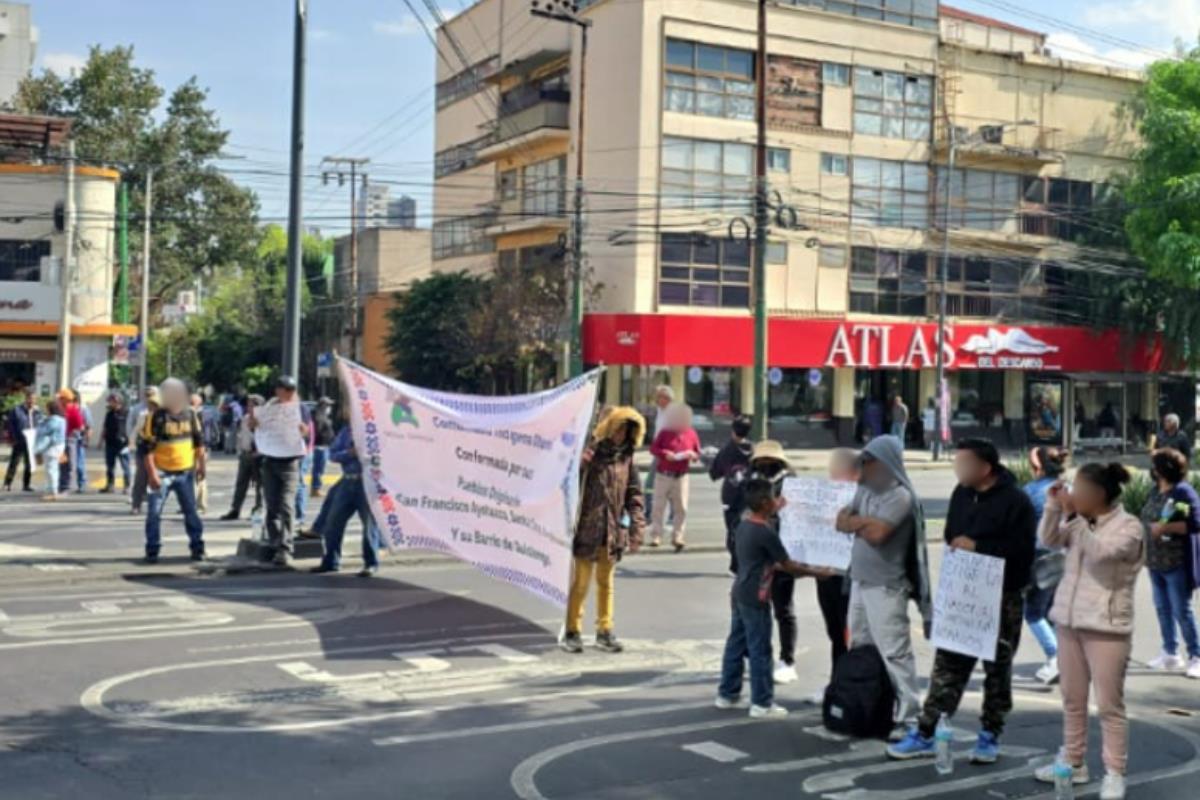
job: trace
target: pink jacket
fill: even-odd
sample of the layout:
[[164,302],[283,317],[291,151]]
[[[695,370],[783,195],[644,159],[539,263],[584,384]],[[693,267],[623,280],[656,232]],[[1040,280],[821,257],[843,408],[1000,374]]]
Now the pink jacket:
[[1050,618],[1055,624],[1086,631],[1129,635],[1133,629],[1134,589],[1137,576],[1145,561],[1144,531],[1140,520],[1119,507],[1098,518],[1093,525],[1080,515],[1065,520],[1058,500],[1048,497],[1039,531],[1041,542],[1050,548],[1066,548],[1066,560],[1063,578],[1057,589]]

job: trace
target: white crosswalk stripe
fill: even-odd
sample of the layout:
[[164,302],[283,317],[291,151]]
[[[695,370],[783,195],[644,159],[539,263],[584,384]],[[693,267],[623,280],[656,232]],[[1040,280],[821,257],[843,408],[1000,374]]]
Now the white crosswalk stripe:
[[690,744],[682,745],[682,749],[720,763],[732,763],[749,757],[748,753],[726,746],[714,741],[709,740]]

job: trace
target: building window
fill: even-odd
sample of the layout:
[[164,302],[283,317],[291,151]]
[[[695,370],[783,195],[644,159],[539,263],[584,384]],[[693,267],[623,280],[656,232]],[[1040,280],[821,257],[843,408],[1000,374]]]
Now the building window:
[[822,72],[820,62],[786,56],[770,55],[767,65],[766,90],[767,122],[770,127],[797,130],[821,126],[822,95]]
[[[950,179],[949,224],[951,228],[962,228],[1016,232],[1016,225],[1020,176],[1010,173],[955,169]],[[946,229],[946,167],[938,167],[933,203],[937,211],[936,218],[940,229]]]
[[849,86],[851,73],[849,65],[836,63],[824,63],[822,66],[822,80],[825,86]]
[[491,56],[437,84],[435,90],[435,98],[436,108],[440,109],[471,95],[483,88],[483,79],[494,73],[499,65],[498,56]]
[[854,69],[854,133],[910,140],[929,140],[931,130],[933,83],[931,77],[906,75],[901,73],[858,67]]
[[523,197],[522,210],[525,214],[543,216],[557,216],[565,213],[565,186],[566,158],[563,156],[528,165],[522,168]]
[[490,252],[493,248],[493,241],[484,234],[484,228],[495,220],[489,216],[464,216],[433,222],[431,235],[433,259],[441,259]]
[[841,245],[821,245],[819,249],[818,260],[818,265],[822,267],[833,268],[845,268],[847,251],[845,247]]
[[498,176],[498,193],[502,201],[512,200],[517,197],[518,189],[518,171],[515,169],[508,169],[500,172]]
[[563,248],[556,244],[546,244],[499,251],[497,255],[499,272],[511,272],[519,267],[523,271],[527,272],[563,264]]
[[666,89],[664,93],[664,108],[669,111],[746,120],[754,120],[754,53],[747,51],[668,38],[666,49]]
[[855,157],[852,167],[852,194],[851,222],[860,225],[906,228],[924,228],[928,226],[929,175],[927,166],[921,163],[879,160]]
[[852,249],[850,276],[850,311],[855,312],[912,316],[924,316],[926,312],[927,257],[924,251],[903,251],[856,247]]
[[772,172],[790,173],[791,169],[790,156],[790,150],[783,148],[768,148],[767,155],[767,169]]
[[766,262],[770,264],[786,265],[788,261],[788,247],[786,242],[768,242],[766,250]]
[[848,174],[849,162],[849,156],[839,154],[821,153],[821,170],[824,175],[845,176]]
[[749,207],[752,194],[753,148],[747,144],[688,139],[675,137],[664,137],[662,155],[662,202],[664,207],[743,212]]
[[[1022,299],[1023,288],[1034,287],[1039,289],[1043,286],[1041,265],[1037,262],[1006,257],[975,257],[951,256],[946,263],[947,297],[947,313],[953,316],[1006,318],[1045,317],[1045,302],[1039,296],[1041,291]],[[934,273],[940,279],[941,261],[940,256],[935,260]],[[931,284],[931,296],[936,301],[938,284]]]
[[51,251],[49,240],[0,240],[0,281],[27,282],[37,282],[41,280],[41,259],[49,256]]
[[473,167],[478,163],[478,152],[493,142],[493,136],[489,134],[463,144],[444,149],[435,154],[435,177],[441,177]]
[[1095,225],[1088,222],[1097,198],[1103,197],[1106,185],[1062,178],[1042,178],[1029,176],[1023,179],[1022,198],[1023,231],[1028,234],[1052,237],[1070,241],[1084,239]]
[[659,287],[659,304],[666,305],[748,308],[750,300],[750,245],[742,240],[716,239],[701,235],[664,233],[661,237]]
[[1004,405],[1004,372],[996,370],[963,370],[952,373],[957,379],[957,401],[951,416],[950,424],[952,428],[991,427],[999,427],[1003,425]]
[[783,0],[793,5],[812,8],[840,14],[910,26],[936,32],[938,24],[938,0]]

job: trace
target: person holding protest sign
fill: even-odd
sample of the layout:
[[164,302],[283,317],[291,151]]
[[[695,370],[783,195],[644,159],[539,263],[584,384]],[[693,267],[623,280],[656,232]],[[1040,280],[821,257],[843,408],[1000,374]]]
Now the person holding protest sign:
[[661,543],[665,520],[669,509],[672,520],[672,543],[677,553],[685,548],[685,528],[689,495],[689,471],[691,463],[699,460],[701,447],[699,438],[692,426],[692,411],[688,405],[673,402],[665,411],[665,424],[652,443],[650,450],[655,459],[654,493],[657,499],[652,515],[650,546],[658,547]]
[[839,512],[836,525],[838,531],[855,534],[849,572],[851,584],[848,618],[851,648],[873,644],[882,656],[898,700],[894,718],[899,728],[915,720],[920,705],[918,681],[908,613],[908,600],[915,599],[928,631],[931,609],[923,508],[904,467],[902,445],[894,436],[878,436],[869,442],[860,455],[860,486],[851,504]]
[[[1142,522],[1122,509],[1120,498],[1123,486],[1132,476],[1122,465],[1089,463],[1080,468],[1071,492],[1059,481],[1049,491],[1039,533],[1043,545],[1067,550],[1064,574],[1050,616],[1057,627],[1064,717],[1063,732],[1065,754],[1073,769],[1072,780],[1079,785],[1089,782],[1086,762],[1089,689],[1093,691],[1101,722],[1105,774],[1099,795],[1102,800],[1124,799],[1128,746],[1128,725],[1124,702],[1124,685],[1132,644],[1135,582],[1146,558]],[[1054,783],[1054,764],[1035,771],[1038,781]]]
[[[1192,537],[1200,533],[1200,499],[1188,480],[1188,462],[1181,452],[1172,449],[1164,449],[1153,452],[1151,475],[1156,485],[1142,512],[1142,519],[1147,525],[1147,563],[1163,644],[1161,654],[1147,664],[1155,670],[1185,670],[1188,678],[1200,678],[1200,637],[1192,608],[1195,577],[1192,573]],[[1177,625],[1187,652],[1187,661],[1178,652]]]
[[290,567],[293,539],[293,524],[301,461],[307,453],[310,434],[310,414],[298,398],[296,380],[289,376],[280,376],[275,382],[275,397],[259,409],[253,409],[247,424],[250,430],[255,432],[255,441],[260,457],[260,477],[266,512],[264,523],[268,535],[270,560],[278,567]]
[[161,518],[167,497],[174,492],[182,510],[192,561],[202,561],[205,557],[202,522],[196,507],[195,482],[197,477],[203,477],[205,469],[205,453],[200,420],[190,404],[186,385],[180,379],[168,378],[160,386],[161,406],[148,415],[138,437],[138,458],[144,463],[148,491],[145,530],[145,563],[157,564],[161,543]]
[[787,573],[790,583],[797,577],[830,575],[830,570],[814,569],[791,560],[779,538],[777,516],[784,503],[776,485],[764,478],[752,477],[745,484],[746,516],[739,525],[735,538],[737,551],[738,573],[731,591],[731,625],[723,655],[721,679],[715,704],[718,709],[746,708],[742,693],[745,664],[749,662],[751,691],[749,715],[756,718],[786,716],[787,709],[774,703],[774,677],[772,669],[771,614],[772,585]]
[[[951,495],[944,535],[947,546],[1005,560],[998,637],[994,659],[984,662],[985,680],[980,732],[970,757],[971,763],[988,764],[996,762],[1006,717],[1012,706],[1012,664],[1019,642],[1023,621],[1023,598],[1031,576],[1036,532],[1036,515],[1032,504],[1009,470],[1001,465],[998,450],[989,440],[967,439],[957,442],[954,468],[959,484]],[[917,723],[901,741],[889,747],[886,754],[895,760],[935,756],[934,732],[941,716],[954,716],[977,661],[975,657],[938,648],[924,705]]]
[[[1061,568],[1064,558],[1063,553],[1044,547],[1038,540],[1035,544],[1035,558],[1030,585],[1024,600],[1025,621],[1043,651],[1047,661],[1036,673],[1036,678],[1047,686],[1056,683],[1059,676],[1057,661],[1057,639],[1053,626],[1047,618],[1061,575]],[[1035,448],[1030,452],[1029,461],[1035,478],[1022,488],[1033,505],[1038,522],[1043,515],[1047,490],[1058,481],[1065,468],[1066,454],[1057,448],[1043,446]]]
[[572,544],[573,566],[562,649],[574,654],[584,651],[581,633],[585,601],[594,575],[597,587],[596,608],[596,648],[618,654],[624,649],[613,633],[615,567],[625,553],[635,554],[641,546],[645,524],[642,491],[633,457],[635,449],[641,445],[646,429],[645,419],[633,407],[615,407],[602,417],[594,429],[591,444],[583,453],[579,518]]

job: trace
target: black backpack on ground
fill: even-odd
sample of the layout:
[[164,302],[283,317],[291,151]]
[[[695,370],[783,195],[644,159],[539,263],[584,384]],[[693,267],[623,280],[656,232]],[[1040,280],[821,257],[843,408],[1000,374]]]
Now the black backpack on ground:
[[830,685],[826,689],[822,708],[824,726],[831,731],[860,738],[887,738],[893,727],[893,715],[896,698],[894,689],[879,651],[872,644],[854,648],[838,659]]

